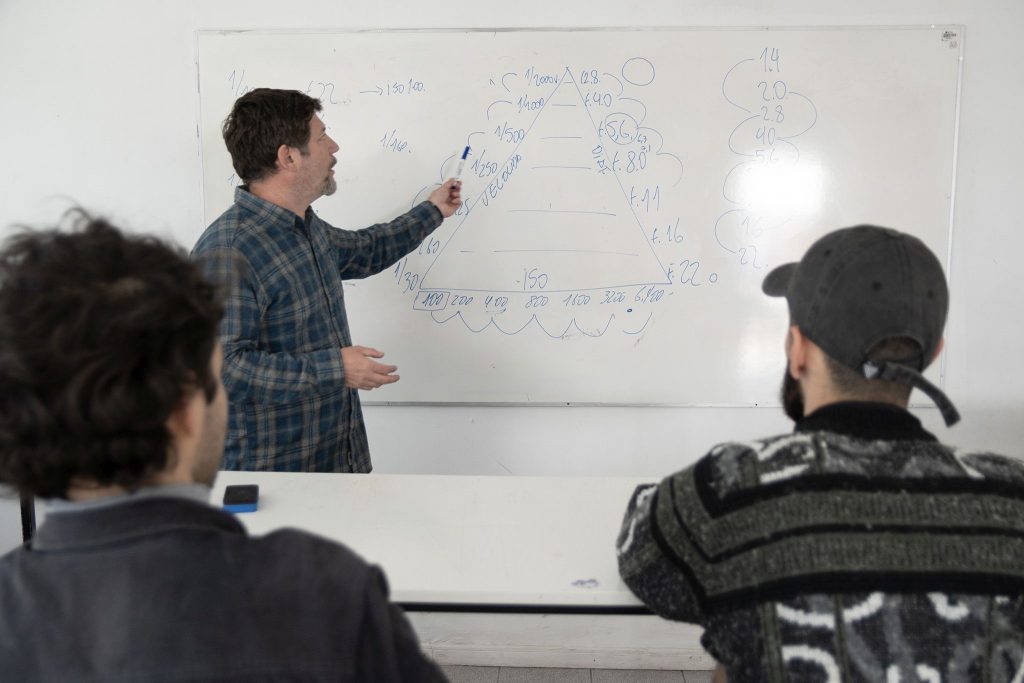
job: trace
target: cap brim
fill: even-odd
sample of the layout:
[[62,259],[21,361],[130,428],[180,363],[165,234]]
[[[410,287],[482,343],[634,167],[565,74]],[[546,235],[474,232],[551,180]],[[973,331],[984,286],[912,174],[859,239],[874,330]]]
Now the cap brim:
[[767,295],[775,297],[785,296],[788,290],[791,279],[796,270],[798,263],[794,262],[779,266],[772,270],[764,279],[762,285],[762,291]]

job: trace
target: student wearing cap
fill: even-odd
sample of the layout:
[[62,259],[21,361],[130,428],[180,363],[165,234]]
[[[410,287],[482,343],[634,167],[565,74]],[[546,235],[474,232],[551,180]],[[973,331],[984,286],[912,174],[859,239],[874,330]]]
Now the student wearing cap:
[[991,453],[967,453],[941,443],[906,409],[912,388],[919,388],[937,404],[948,427],[960,419],[950,400],[920,374],[940,353],[949,293],[940,263],[922,242],[910,235],[874,226],[858,226],[829,233],[812,245],[801,261],[776,267],[763,281],[764,293],[787,299],[790,316],[782,397],[785,413],[795,421],[795,432],[750,442],[718,444],[695,464],[656,484],[638,487],[629,502],[617,546],[620,574],[636,595],[661,617],[703,625],[703,645],[717,660],[716,681],[1020,681],[1024,675],[1024,464]]

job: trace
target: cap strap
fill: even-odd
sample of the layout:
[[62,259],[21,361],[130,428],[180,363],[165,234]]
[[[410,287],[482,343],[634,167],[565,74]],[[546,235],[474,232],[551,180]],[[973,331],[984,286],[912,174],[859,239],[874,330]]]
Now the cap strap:
[[940,411],[947,427],[951,426],[960,420],[960,415],[948,397],[937,387],[915,370],[897,362],[888,362],[884,361],[879,364],[869,361],[863,365],[864,376],[870,379],[878,379],[908,384],[922,391],[936,404]]

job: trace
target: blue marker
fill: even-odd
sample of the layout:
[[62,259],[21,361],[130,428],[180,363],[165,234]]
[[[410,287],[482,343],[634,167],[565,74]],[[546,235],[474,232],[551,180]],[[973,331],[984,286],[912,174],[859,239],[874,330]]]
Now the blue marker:
[[467,158],[470,151],[470,147],[471,146],[467,145],[458,164],[457,169],[455,176],[455,180],[461,180],[461,175],[463,171],[465,164]]

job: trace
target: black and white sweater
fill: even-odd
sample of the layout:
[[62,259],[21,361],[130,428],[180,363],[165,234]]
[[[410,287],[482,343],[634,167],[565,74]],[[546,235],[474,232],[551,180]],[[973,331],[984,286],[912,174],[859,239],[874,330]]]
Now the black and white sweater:
[[638,487],[630,501],[617,546],[621,574],[628,586],[656,613],[666,618],[702,624],[704,647],[726,667],[731,683],[750,681],[1021,681],[1024,677],[1024,463],[988,453],[965,453],[937,442],[908,411],[882,404],[840,403],[827,406],[800,421],[794,433],[753,442],[720,444],[694,465],[654,485]]

